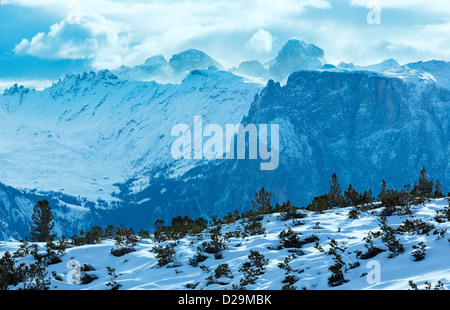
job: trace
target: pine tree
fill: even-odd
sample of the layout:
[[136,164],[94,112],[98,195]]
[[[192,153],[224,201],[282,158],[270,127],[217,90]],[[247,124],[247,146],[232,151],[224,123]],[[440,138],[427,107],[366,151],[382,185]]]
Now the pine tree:
[[383,178],[382,183],[380,193],[378,196],[378,200],[381,201],[386,194],[387,192],[387,185],[385,180]]
[[360,204],[368,204],[373,202],[373,196],[372,191],[370,188],[367,192],[367,190],[360,194]]
[[257,213],[262,214],[267,214],[271,212],[272,211],[271,200],[272,193],[270,192],[266,192],[263,186],[262,189],[256,194],[255,195],[255,199],[252,203],[254,209]]
[[51,231],[54,227],[53,218],[49,203],[45,198],[43,201],[39,201],[33,208],[33,213],[31,218],[34,223],[30,223],[30,241],[35,242],[50,242],[54,241],[56,235],[51,233]]
[[441,185],[439,181],[440,180],[436,180],[435,186],[434,197],[435,198],[443,198],[444,196],[441,189]]
[[336,207],[342,207],[343,205],[343,198],[342,198],[340,186],[336,173],[332,174],[332,179],[329,183],[329,192],[327,196],[327,204],[328,209],[330,209]]
[[344,198],[343,196],[344,205],[345,207],[352,206],[356,206],[360,204],[360,195],[353,187],[350,183],[347,191],[344,191]]
[[414,195],[418,195],[422,197],[432,197],[433,195],[433,191],[434,183],[432,179],[430,181],[428,178],[428,173],[425,167],[424,166],[420,172],[420,175],[418,181],[414,183],[414,186],[412,192]]

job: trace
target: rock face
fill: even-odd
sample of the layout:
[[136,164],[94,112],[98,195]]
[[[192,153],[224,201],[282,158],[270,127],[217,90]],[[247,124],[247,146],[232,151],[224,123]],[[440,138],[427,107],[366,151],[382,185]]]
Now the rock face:
[[269,83],[260,96],[253,104],[246,120],[251,123],[280,123],[280,167],[286,171],[288,180],[279,179],[274,182],[273,189],[277,192],[295,182],[297,187],[291,191],[286,190],[285,197],[291,197],[301,204],[307,203],[317,191],[326,192],[331,174],[336,172],[344,185],[352,184],[361,190],[370,188],[377,193],[383,178],[393,187],[398,188],[417,179],[418,171],[425,165],[429,171],[431,176],[449,184],[450,170],[449,160],[450,138],[449,132],[450,118],[449,108],[450,102],[449,91],[436,85],[421,86],[369,72],[337,72],[301,71],[292,74],[284,88],[275,83]]
[[255,192],[263,186],[273,192],[273,202],[282,202],[287,199],[297,205],[304,206],[316,195],[326,192],[332,174],[337,173],[344,191],[350,183],[358,190],[372,189],[375,194],[379,192],[382,179],[386,180],[391,188],[400,188],[406,184],[412,184],[418,177],[419,170],[425,165],[432,178],[446,184],[445,191],[449,190],[450,178],[449,151],[450,95],[448,90],[435,85],[421,86],[369,72],[338,72],[300,71],[292,74],[284,88],[271,80],[253,103],[247,116],[243,120],[243,124],[280,124],[280,167],[273,171],[261,171],[258,161],[246,160],[216,162],[198,166],[176,180],[159,180],[140,194],[142,198],[158,191],[162,183],[167,190],[164,195],[154,195],[154,202],[162,207],[170,205],[174,213],[178,202],[190,207],[182,211],[194,216],[205,214],[222,214],[235,209],[243,210],[250,207]]

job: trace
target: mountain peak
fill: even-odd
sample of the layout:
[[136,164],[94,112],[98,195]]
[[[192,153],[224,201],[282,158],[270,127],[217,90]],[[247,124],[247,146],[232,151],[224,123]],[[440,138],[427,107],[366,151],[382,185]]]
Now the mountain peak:
[[185,51],[178,54],[173,55],[169,62],[170,66],[177,72],[181,73],[182,72],[195,70],[202,69],[206,69],[212,66],[218,68],[222,68],[222,65],[205,53],[199,50],[193,49],[189,49]]
[[157,65],[167,65],[168,63],[166,59],[161,55],[156,55],[158,56],[154,56],[147,58],[145,62],[144,61],[144,65],[154,66]]
[[4,90],[4,94],[2,95],[7,95],[11,96],[15,94],[25,94],[29,92],[30,90],[30,89],[23,86],[24,85],[19,85],[16,83],[11,87]]
[[300,41],[296,39],[291,39],[283,45],[276,58],[272,59],[269,69],[271,75],[278,79],[284,79],[291,73],[298,70],[313,70],[322,68],[324,61],[324,51],[315,45],[306,43],[304,41]]
[[240,74],[248,76],[257,77],[266,77],[268,74],[267,70],[259,61],[255,60],[251,60],[249,61],[245,61],[241,62],[238,68],[232,68],[231,71]]
[[100,79],[109,80],[107,79],[116,80],[119,78],[109,70],[107,69],[103,69],[105,70],[100,70],[97,74],[97,78]]

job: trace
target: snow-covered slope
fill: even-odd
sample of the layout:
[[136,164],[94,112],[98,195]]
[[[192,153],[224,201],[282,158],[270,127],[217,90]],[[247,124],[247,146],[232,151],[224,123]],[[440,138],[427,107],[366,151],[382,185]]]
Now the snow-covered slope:
[[355,65],[352,63],[347,63],[341,62],[338,66],[338,67],[348,69],[366,70],[369,71],[379,72],[383,73],[385,71],[398,68],[401,65],[394,59],[388,59],[381,62],[381,63],[365,66]]
[[347,63],[341,62],[338,66],[338,68],[349,70],[357,70],[377,72],[389,77],[394,77],[399,78],[407,82],[417,84],[435,84],[445,88],[450,89],[450,62],[439,61],[435,60],[405,64],[406,65],[401,65],[394,59],[389,59],[377,64],[365,66],[355,65],[352,63]]
[[0,99],[0,119],[3,125],[0,134],[1,155],[0,160],[0,173],[5,184],[20,188],[36,189],[40,191],[56,191],[75,196],[85,197],[92,201],[99,199],[114,200],[112,193],[119,191],[115,185],[140,176],[146,171],[162,165],[172,165],[173,170],[188,169],[188,165],[195,165],[192,161],[176,161],[171,157],[170,148],[175,138],[171,136],[172,127],[179,123],[193,124],[194,115],[203,115],[205,122],[221,124],[238,123],[247,112],[260,85],[247,83],[241,78],[227,72],[212,69],[201,71],[194,71],[180,84],[169,84],[163,85],[152,82],[123,81],[108,71],[86,73],[81,76],[69,76],[44,91],[36,91],[16,87],[8,90]]
[[436,84],[440,86],[445,88],[450,89],[450,62],[439,61],[431,60],[433,61],[420,62],[407,64],[398,68],[390,69],[383,72],[388,76],[391,76],[400,78],[410,82],[416,83],[427,84]]
[[[210,231],[206,230],[199,236],[187,236],[175,244],[175,261],[160,267],[153,247],[157,245],[165,246],[173,242],[166,241],[159,244],[151,239],[141,239],[135,247],[136,251],[119,257],[111,255],[111,249],[115,247],[114,241],[107,240],[95,245],[76,246],[68,249],[61,257],[61,263],[50,265],[45,269],[51,279],[50,290],[102,290],[111,289],[106,284],[113,280],[120,285],[120,290],[137,290],[146,289],[169,290],[195,289],[213,290],[232,289],[233,285],[240,286],[245,275],[241,269],[248,260],[249,251],[258,251],[267,261],[261,274],[256,276],[255,284],[246,284],[245,289],[279,290],[286,284],[282,282],[289,276],[293,276],[297,280],[293,284],[294,289],[323,290],[333,289],[342,290],[378,289],[401,290],[410,289],[409,280],[413,281],[421,290],[426,288],[425,282],[429,282],[433,288],[441,281],[443,288],[448,289],[450,285],[450,270],[448,266],[448,258],[450,251],[448,237],[449,221],[435,221],[436,211],[449,206],[446,199],[437,199],[422,205],[413,206],[410,214],[399,213],[387,218],[387,225],[394,229],[396,238],[404,248],[404,252],[393,257],[382,237],[375,234],[381,232],[379,215],[381,208],[361,213],[357,219],[348,218],[351,208],[329,210],[322,214],[303,211],[305,218],[294,220],[282,220],[277,213],[266,216],[260,221],[266,233],[244,237],[231,237],[224,240],[228,248],[222,251],[222,258],[217,259],[211,254],[204,253],[207,258],[196,267],[190,264],[190,260],[196,255],[197,249],[204,242],[210,242]],[[72,278],[73,267],[67,266],[68,261],[75,260],[82,265],[91,265],[94,269],[85,273],[97,277],[89,284],[71,284],[66,281]],[[342,269],[345,283],[335,287],[329,285],[329,279],[332,274],[328,268],[336,263],[334,254],[329,253],[333,239],[337,243],[336,253],[340,256],[343,263]],[[315,241],[304,244],[299,248],[280,248],[280,233],[290,228],[299,235],[301,241],[316,235]],[[406,231],[401,232],[397,230],[406,220],[417,221],[430,228],[426,233],[419,231]],[[229,232],[242,231],[247,222],[240,220],[233,224],[220,226],[220,233],[223,238]],[[372,245],[384,251],[373,257],[364,259],[362,254],[367,252],[369,232],[373,233],[371,239]],[[18,247],[19,243],[4,242],[0,243],[0,257],[5,251],[14,252]],[[228,266],[230,272],[227,277],[213,278],[217,267],[224,264]],[[423,259],[419,261],[414,260],[413,254],[421,241],[425,246]],[[287,264],[292,270],[281,269],[279,263],[286,263],[285,259],[294,255]],[[106,267],[114,268],[117,278],[112,279]],[[28,256],[19,260],[29,264],[33,259]],[[23,286],[19,284],[9,289],[19,289]],[[40,244],[41,251],[44,251],[45,244]],[[59,280],[54,278],[52,271],[58,276]],[[317,242],[324,252],[320,251]]]

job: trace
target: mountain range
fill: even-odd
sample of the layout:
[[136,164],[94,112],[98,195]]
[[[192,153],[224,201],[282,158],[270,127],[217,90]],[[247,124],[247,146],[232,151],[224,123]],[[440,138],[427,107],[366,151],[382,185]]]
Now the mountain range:
[[[245,61],[237,68],[226,69],[218,62],[203,52],[192,49],[175,55],[168,61],[162,56],[151,57],[141,65],[66,76],[42,91],[16,86],[6,89],[0,99],[0,182],[1,239],[20,239],[27,235],[32,206],[40,199],[48,198],[53,208],[57,234],[69,235],[93,225],[121,224],[150,229],[157,218],[169,220],[176,215],[208,218],[212,215],[223,215],[236,209],[241,211],[250,208],[254,195],[262,186],[271,191],[275,202],[288,200],[300,207],[327,190],[332,173],[338,173],[342,187],[352,184],[358,191],[371,188],[376,194],[384,178],[393,189],[416,180],[420,169],[425,165],[431,177],[440,181],[444,191],[450,190],[450,126],[450,63],[436,60],[401,65],[392,59],[368,67],[342,63],[336,66],[326,63],[324,52],[317,46],[297,40],[289,40],[274,59],[261,63],[255,60]],[[204,124],[218,124],[224,128],[226,124],[280,124],[280,165],[275,171],[260,171],[259,160],[200,160],[174,159],[171,155],[171,129],[178,123],[193,125],[194,116],[202,116]]]

